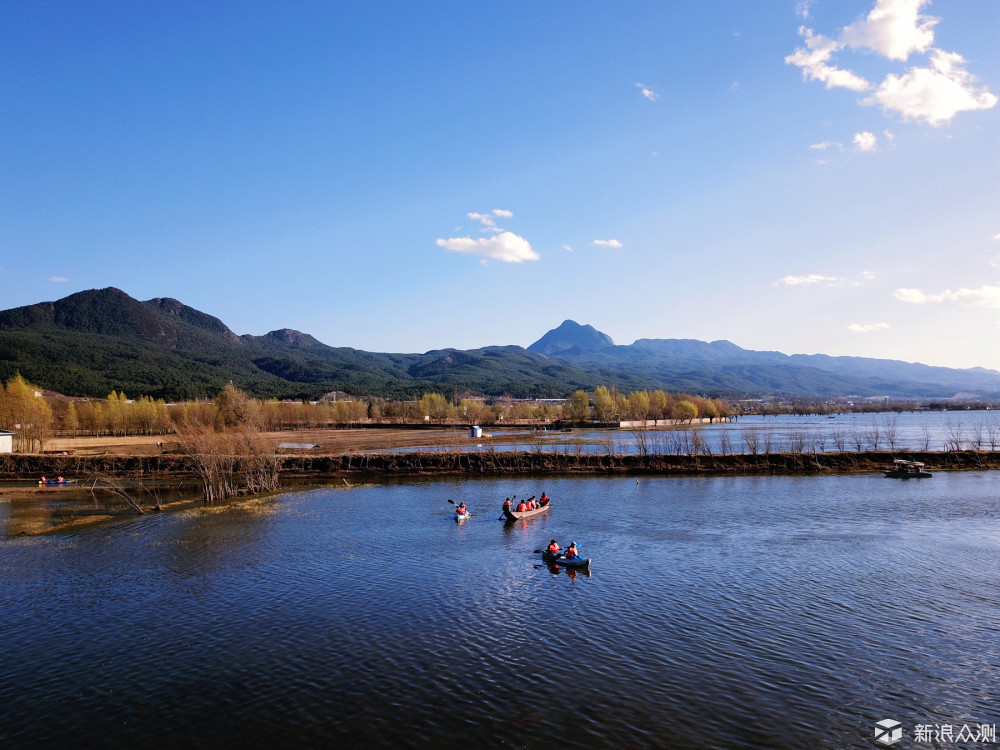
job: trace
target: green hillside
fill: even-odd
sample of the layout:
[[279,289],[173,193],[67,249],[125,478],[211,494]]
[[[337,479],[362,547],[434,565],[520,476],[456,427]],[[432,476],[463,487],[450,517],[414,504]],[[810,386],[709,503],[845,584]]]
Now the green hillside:
[[564,398],[577,389],[590,390],[599,385],[616,386],[624,392],[658,388],[717,396],[750,395],[948,397],[959,391],[976,392],[986,398],[1000,398],[1000,373],[980,369],[958,370],[873,359],[796,355],[745,350],[731,343],[684,340],[643,340],[621,347],[598,330],[568,320],[528,348],[491,346],[473,350],[444,349],[418,354],[376,353],[324,344],[310,335],[283,328],[261,336],[237,336],[222,321],[168,297],[139,302],[116,288],[78,292],[63,299],[0,312],[0,380],[5,381],[18,372],[38,386],[69,395],[103,397],[112,390],[173,400],[213,397],[228,381],[259,398],[315,399],[334,389],[360,395],[407,399],[432,391],[492,396]]

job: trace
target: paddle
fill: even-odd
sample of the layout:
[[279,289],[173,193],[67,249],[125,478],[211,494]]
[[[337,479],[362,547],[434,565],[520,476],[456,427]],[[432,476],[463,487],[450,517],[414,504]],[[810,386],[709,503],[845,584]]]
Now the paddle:
[[[513,501],[516,497],[516,494],[510,498],[511,504],[512,505],[513,505]],[[501,515],[498,519],[499,520],[505,520],[506,516],[505,515]]]

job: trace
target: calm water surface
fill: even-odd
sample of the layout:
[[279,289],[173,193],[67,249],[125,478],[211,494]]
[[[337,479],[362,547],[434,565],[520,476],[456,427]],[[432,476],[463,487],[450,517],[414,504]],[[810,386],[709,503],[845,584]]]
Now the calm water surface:
[[797,452],[818,453],[841,451],[893,451],[1000,450],[1000,410],[982,410],[824,415],[743,416],[730,422],[666,427],[644,430],[621,429],[512,431],[497,427],[486,428],[496,439],[470,439],[456,429],[451,439],[436,445],[397,448],[394,452],[471,451],[499,451],[522,450],[567,453],[594,453],[713,454]]
[[[871,748],[875,722],[889,717],[902,722],[907,737],[895,747],[932,747],[912,740],[916,724],[1000,724],[1000,609],[995,592],[1000,556],[1000,474],[957,473],[904,482],[881,477],[592,479],[436,482],[299,491],[225,510],[166,513],[56,536],[0,539],[0,743],[17,748],[527,747]],[[535,551],[552,539],[575,541],[594,562],[591,577],[543,567]],[[501,498],[544,491],[554,498],[550,513],[514,526],[497,521]],[[464,499],[476,515],[455,524],[447,498]]]

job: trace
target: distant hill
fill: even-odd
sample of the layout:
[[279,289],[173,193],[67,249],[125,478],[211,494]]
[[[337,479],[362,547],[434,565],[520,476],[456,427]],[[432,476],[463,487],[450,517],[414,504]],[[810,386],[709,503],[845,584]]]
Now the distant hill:
[[557,328],[549,331],[527,349],[546,355],[570,356],[598,352],[614,347],[614,341],[606,334],[602,333],[589,325],[581,325],[571,320],[566,320]]
[[376,353],[325,344],[305,333],[285,328],[260,336],[236,335],[220,320],[167,297],[141,302],[114,288],[78,292],[63,299],[0,312],[0,380],[5,381],[18,372],[40,387],[69,395],[103,397],[113,390],[174,400],[213,397],[228,381],[261,398],[317,398],[328,391],[393,398],[416,398],[428,391],[496,396],[563,398],[575,390],[614,385],[623,391],[656,388],[721,396],[770,394],[831,397],[848,395],[929,398],[947,398],[958,392],[977,394],[986,399],[1000,398],[1000,373],[983,369],[959,370],[886,360],[757,352],[723,341],[641,339],[628,346],[616,345],[610,337],[590,326],[567,320],[526,349],[518,346],[489,346],[472,350],[443,349],[417,354]]

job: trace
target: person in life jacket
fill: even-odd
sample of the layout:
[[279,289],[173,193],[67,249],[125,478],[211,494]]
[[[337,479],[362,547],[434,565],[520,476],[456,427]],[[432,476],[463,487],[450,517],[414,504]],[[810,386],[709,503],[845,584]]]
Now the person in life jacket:
[[461,502],[456,508],[456,515],[463,515],[469,513],[464,502]]
[[511,500],[508,496],[505,500],[502,507],[504,511],[508,511],[512,509],[511,505]]
[[526,502],[522,500],[518,505],[517,508],[517,512],[524,512],[528,510],[528,506]]
[[553,538],[547,548],[548,552],[553,555],[557,555],[560,553],[561,549],[558,543]]
[[539,499],[539,507],[543,507],[549,503],[550,499],[543,491]]
[[531,496],[528,500],[528,504],[529,510],[534,510],[538,508],[536,499],[535,501],[535,496]]
[[577,546],[575,542],[571,542],[570,546],[566,549],[565,557],[568,559],[575,559],[580,557],[579,552]]

